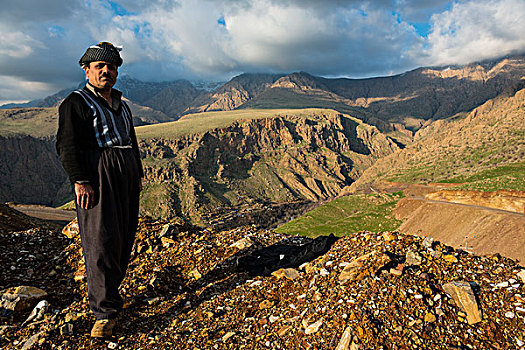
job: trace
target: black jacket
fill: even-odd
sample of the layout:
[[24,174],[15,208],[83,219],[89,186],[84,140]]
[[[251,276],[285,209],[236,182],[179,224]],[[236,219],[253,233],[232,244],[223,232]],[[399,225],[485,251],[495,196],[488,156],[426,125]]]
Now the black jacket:
[[[93,121],[94,117],[92,111],[83,98],[77,93],[72,93],[59,105],[59,123],[56,144],[56,149],[65,170],[68,175],[71,182],[88,182],[91,180],[85,162],[86,157],[85,153],[90,150],[99,149],[95,136]],[[139,165],[140,176],[143,177],[143,173],[137,141],[134,129],[131,126],[130,133],[131,144]],[[110,108],[107,102],[103,99],[94,95],[90,90],[84,87],[84,91],[86,91],[95,99],[107,107]],[[123,107],[121,102],[119,108],[116,112],[119,115]]]

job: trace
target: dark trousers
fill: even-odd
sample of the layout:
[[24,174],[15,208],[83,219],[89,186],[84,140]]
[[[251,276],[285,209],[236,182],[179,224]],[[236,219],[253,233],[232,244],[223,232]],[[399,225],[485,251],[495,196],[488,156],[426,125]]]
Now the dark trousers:
[[139,196],[139,165],[132,150],[120,148],[109,148],[89,151],[85,156],[93,179],[91,183],[97,199],[94,207],[87,210],[80,208],[77,203],[77,214],[87,275],[88,293],[89,304],[97,319],[115,318],[124,305],[118,289],[125,275],[133,245],[138,222]]

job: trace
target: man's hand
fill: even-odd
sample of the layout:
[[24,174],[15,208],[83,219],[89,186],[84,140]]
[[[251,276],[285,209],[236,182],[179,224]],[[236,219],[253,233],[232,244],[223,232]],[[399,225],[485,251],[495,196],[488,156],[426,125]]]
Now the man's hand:
[[89,209],[93,207],[95,203],[95,194],[90,184],[88,183],[75,183],[75,191],[77,203],[81,208],[85,209]]

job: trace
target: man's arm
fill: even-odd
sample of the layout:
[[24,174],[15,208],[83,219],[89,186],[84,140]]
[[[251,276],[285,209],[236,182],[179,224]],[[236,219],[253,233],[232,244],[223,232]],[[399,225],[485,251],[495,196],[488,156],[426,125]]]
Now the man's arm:
[[85,209],[89,209],[94,205],[95,199],[94,192],[89,182],[89,177],[82,160],[82,152],[80,144],[82,137],[80,130],[82,130],[81,121],[82,121],[80,105],[72,100],[73,96],[69,96],[59,107],[59,124],[57,134],[56,149],[65,170],[71,182],[75,184],[75,193],[78,205]]

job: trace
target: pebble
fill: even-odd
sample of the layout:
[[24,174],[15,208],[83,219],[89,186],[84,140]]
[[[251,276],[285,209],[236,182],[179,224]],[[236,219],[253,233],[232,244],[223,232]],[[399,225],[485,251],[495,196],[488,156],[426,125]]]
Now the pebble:
[[412,251],[410,251],[406,253],[405,264],[409,266],[416,266],[421,265],[422,261],[422,257],[416,252]]
[[222,341],[225,342],[229,339],[234,335],[235,335],[235,332],[229,331],[231,332],[227,332],[222,338]]
[[511,319],[515,317],[515,313],[511,311],[509,311],[505,313],[505,317],[510,318],[511,318]]
[[278,335],[281,337],[285,336],[292,328],[292,326],[285,326],[281,328],[278,331]]
[[259,307],[260,309],[264,309],[271,308],[274,304],[274,302],[269,300],[262,300],[264,301],[260,302]]
[[323,323],[323,320],[321,319],[313,323],[306,327],[305,332],[307,335],[316,333],[319,329]]
[[436,321],[436,318],[434,314],[430,313],[426,313],[424,319],[425,323],[426,322],[432,323]]
[[496,288],[507,288],[509,286],[509,282],[505,281],[506,282],[502,282],[495,285]]
[[330,273],[327,269],[323,268],[321,268],[319,272],[320,275],[322,276],[326,276],[330,274]]
[[300,277],[300,276],[299,272],[295,269],[291,268],[287,268],[285,269],[283,268],[278,270],[271,273],[271,274],[279,279],[285,278],[290,280],[294,280]]
[[343,333],[337,346],[335,349],[336,350],[348,350],[350,345],[350,343],[352,340],[352,331],[351,327],[347,327]]
[[458,261],[458,260],[455,256],[450,254],[447,254],[442,256],[442,259],[450,263],[457,263]]
[[525,269],[522,269],[518,274],[517,272],[517,277],[519,277],[521,279],[522,283],[525,283]]

